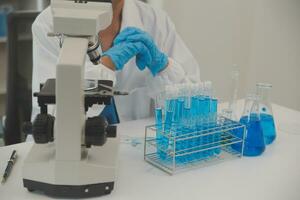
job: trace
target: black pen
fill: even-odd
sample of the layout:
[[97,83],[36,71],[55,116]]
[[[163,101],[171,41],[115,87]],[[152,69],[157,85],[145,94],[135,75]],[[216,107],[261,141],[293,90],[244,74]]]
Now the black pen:
[[9,161],[8,162],[7,166],[3,175],[2,181],[1,182],[2,184],[5,183],[5,182],[10,174],[12,170],[12,169],[17,157],[16,150],[13,150],[12,154]]

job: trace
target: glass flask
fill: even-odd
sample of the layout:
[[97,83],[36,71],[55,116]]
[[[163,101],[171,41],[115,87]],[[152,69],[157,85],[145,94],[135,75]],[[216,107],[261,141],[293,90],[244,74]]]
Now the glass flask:
[[[245,100],[243,112],[240,121],[242,124],[247,125],[248,120],[248,116],[250,116],[251,109],[253,105],[253,103],[256,99],[256,98],[255,94],[248,94]],[[227,118],[224,123],[230,123],[231,118],[232,116],[232,110],[228,110],[223,110],[223,116]],[[233,131],[233,135],[234,135],[240,139],[243,139],[244,135],[244,129],[242,128],[234,130]],[[243,151],[242,150],[242,144],[240,143],[236,143],[238,144],[232,144],[232,148],[239,152]],[[228,120],[229,122],[227,122]]]
[[[240,123],[245,125],[247,129],[247,131],[244,144],[244,148],[243,152],[244,156],[258,156],[262,154],[265,150],[265,144],[263,132],[261,124],[260,110],[259,101],[259,97],[255,96],[254,95],[252,103],[253,101],[250,111],[248,113],[251,102],[251,101],[246,102],[244,112],[240,120]],[[250,100],[252,97],[248,99]]]
[[269,99],[269,94],[272,87],[272,85],[267,83],[257,83],[256,86],[256,92],[257,94],[260,98],[259,106],[261,118],[261,124],[263,132],[266,145],[268,145],[272,143],[276,138],[276,132],[271,103],[270,103]]

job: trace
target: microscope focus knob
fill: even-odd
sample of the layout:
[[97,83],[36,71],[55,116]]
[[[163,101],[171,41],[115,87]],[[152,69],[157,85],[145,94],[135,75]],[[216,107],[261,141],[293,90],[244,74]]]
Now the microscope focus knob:
[[86,120],[85,131],[85,142],[87,147],[90,147],[91,145],[100,146],[104,145],[106,143],[107,137],[108,123],[105,117],[101,116],[96,116],[98,117],[89,118]]
[[54,138],[53,135],[53,130],[55,118],[53,116],[46,114],[38,114],[33,123],[32,132],[34,139],[37,144],[44,144],[50,142],[52,142]]

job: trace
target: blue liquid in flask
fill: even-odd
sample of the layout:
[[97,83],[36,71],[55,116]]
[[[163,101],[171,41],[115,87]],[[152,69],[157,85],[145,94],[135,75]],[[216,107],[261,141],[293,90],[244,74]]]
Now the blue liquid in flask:
[[244,153],[242,153],[246,156],[258,156],[262,154],[265,150],[265,144],[263,134],[263,132],[259,118],[255,115],[250,115],[250,119],[249,121],[248,116],[245,116],[240,119],[240,123],[246,125],[247,129],[247,136],[245,140],[244,147]]
[[[238,137],[233,140],[233,141],[237,139],[242,140],[244,139],[244,128],[240,127],[242,128],[239,128],[232,130],[232,134],[236,137]],[[241,153],[242,151],[242,142],[237,142],[239,143],[232,144],[231,147],[235,150]],[[240,123],[243,123],[241,124],[245,125],[247,124],[241,122],[242,120],[241,118]]]
[[261,114],[261,124],[263,132],[266,145],[268,145],[272,143],[276,138],[276,131],[275,126],[274,119],[272,115],[265,114]]

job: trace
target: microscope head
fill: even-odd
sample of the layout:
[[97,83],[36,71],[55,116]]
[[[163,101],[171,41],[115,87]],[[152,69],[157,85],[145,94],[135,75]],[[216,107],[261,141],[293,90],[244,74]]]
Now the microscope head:
[[61,34],[69,36],[82,37],[93,37],[98,35],[99,31],[106,29],[111,23],[112,19],[112,7],[111,3],[107,3],[110,1],[101,2],[103,1],[93,2],[82,0],[69,1],[65,0],[51,0],[51,7],[53,15],[53,28],[54,33]]

